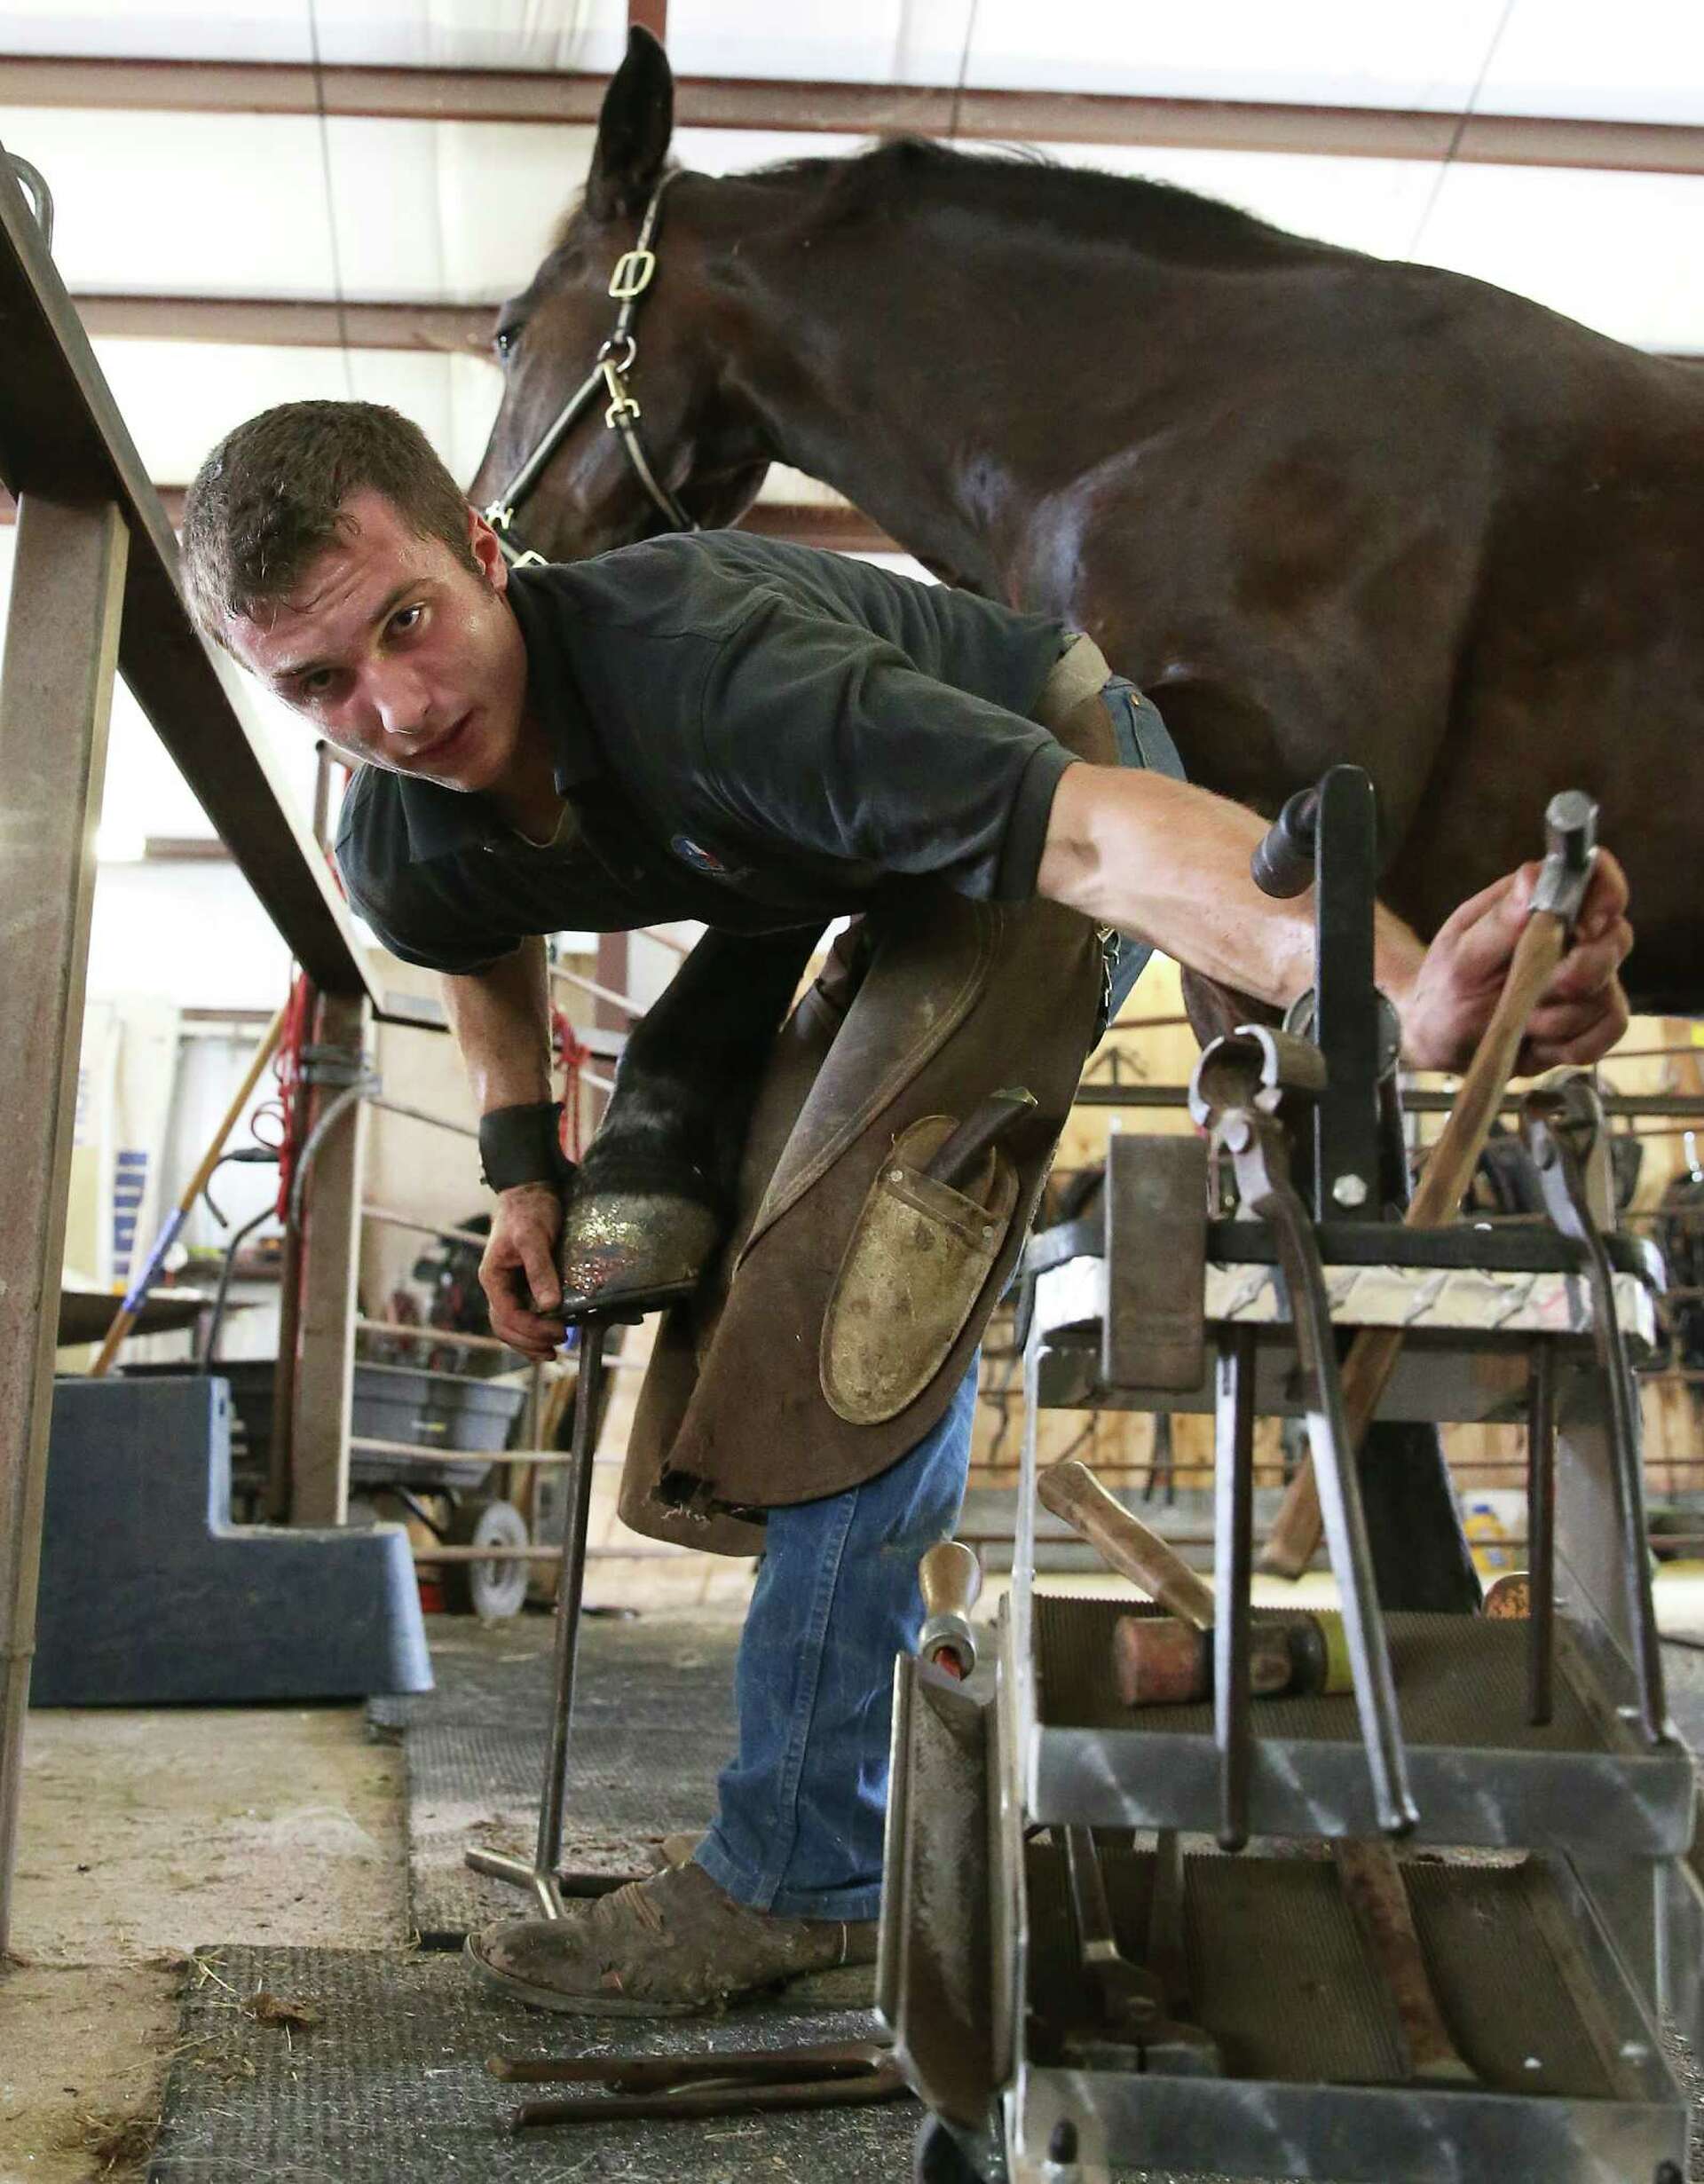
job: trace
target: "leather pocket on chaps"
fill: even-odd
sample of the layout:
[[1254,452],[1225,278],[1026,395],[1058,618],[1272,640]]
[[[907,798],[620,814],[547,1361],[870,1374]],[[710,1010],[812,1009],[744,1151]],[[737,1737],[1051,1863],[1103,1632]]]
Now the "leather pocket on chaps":
[[879,1424],[895,1416],[923,1393],[949,1357],[980,1296],[1006,1235],[1017,1198],[1018,1174],[998,1148],[985,1158],[969,1192],[950,1187],[921,1172],[957,1124],[950,1116],[922,1117],[899,1136],[872,1184],[851,1234],[824,1316],[819,1357],[820,1384],[832,1410],[850,1424]]

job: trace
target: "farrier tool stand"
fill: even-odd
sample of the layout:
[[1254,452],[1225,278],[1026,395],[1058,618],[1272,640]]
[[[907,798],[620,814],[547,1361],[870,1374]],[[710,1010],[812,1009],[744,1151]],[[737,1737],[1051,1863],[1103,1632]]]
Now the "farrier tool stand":
[[[1371,977],[1376,850],[1370,784],[1336,768],[1263,846],[1275,887],[1313,879],[1317,990],[1288,1035],[1246,1027],[1203,1054],[1191,1090],[1197,1118],[1233,1187],[1235,1213],[1209,1202],[1208,1142],[1116,1135],[1100,1213],[1037,1236],[1013,1582],[996,1641],[967,1679],[928,1650],[899,1664],[878,1993],[896,2055],[932,2112],[919,2161],[930,2183],[1089,2184],[1126,2165],[1344,2184],[1682,2184],[1689,2108],[1661,2056],[1661,2022],[1704,2036],[1704,1891],[1691,1762],[1668,1727],[1650,1597],[1633,1365],[1654,1341],[1655,1254],[1613,1229],[1600,1112],[1586,1076],[1547,1078],[1526,1098],[1523,1128],[1550,1218],[1460,1219],[1456,1206],[1589,872],[1592,813],[1584,798],[1552,800],[1542,886],[1516,978],[1420,1187],[1409,1202],[1394,1082],[1395,1038]],[[1527,1429],[1531,1612],[1526,1622],[1381,1606],[1361,1499],[1380,1491],[1375,1455],[1355,1460],[1367,1423],[1524,1423]],[[1140,1549],[1142,1526],[1077,1466],[1042,1473],[1036,1445],[1040,1410],[1114,1408],[1216,1419],[1214,1584]],[[1254,1420],[1305,1417],[1341,1612],[1251,1607]],[[1037,1586],[1037,1488],[1112,1565],[1165,1606],[1048,1594]],[[1120,1689],[1115,1633],[1180,1615],[1196,1682],[1174,1704]],[[1269,1660],[1305,1625],[1332,1673],[1250,1688],[1251,1633]],[[935,1597],[936,1632],[968,1607]]]

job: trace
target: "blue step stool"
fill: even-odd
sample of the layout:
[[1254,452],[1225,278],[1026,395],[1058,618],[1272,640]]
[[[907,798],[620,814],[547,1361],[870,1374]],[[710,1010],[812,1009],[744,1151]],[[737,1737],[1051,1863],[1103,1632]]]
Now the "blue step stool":
[[288,1528],[231,1524],[230,1393],[224,1380],[188,1375],[179,1377],[60,1381],[54,1386],[31,1703],[37,1706],[147,1705],[339,1699],[430,1691],[432,1679],[409,1542],[402,1528]]

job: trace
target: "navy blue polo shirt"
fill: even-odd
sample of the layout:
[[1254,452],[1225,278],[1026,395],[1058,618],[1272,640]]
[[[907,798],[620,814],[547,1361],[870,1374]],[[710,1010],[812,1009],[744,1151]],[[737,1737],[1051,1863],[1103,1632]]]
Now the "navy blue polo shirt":
[[1061,624],[833,555],[726,530],[648,540],[585,561],[511,572],[509,594],[526,650],[528,706],[551,743],[566,814],[556,842],[538,848],[516,834],[485,798],[367,766],[358,770],[342,806],[335,855],[351,899],[385,946],[402,958],[452,973],[474,973],[512,951],[526,935],[567,929],[618,930],[685,918],[729,931],[776,931],[869,909],[889,880],[932,877],[973,897],[1016,902],[1032,895],[1054,789],[1071,754],[1029,716],[1068,634]]

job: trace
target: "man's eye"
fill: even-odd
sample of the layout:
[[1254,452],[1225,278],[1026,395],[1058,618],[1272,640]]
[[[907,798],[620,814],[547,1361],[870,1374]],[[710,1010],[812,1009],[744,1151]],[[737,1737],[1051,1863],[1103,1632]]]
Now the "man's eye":
[[410,634],[419,624],[425,611],[423,604],[418,603],[401,610],[392,618],[390,627],[391,634]]
[[331,688],[333,678],[330,669],[316,669],[299,679],[298,689],[304,697],[314,698],[325,696]]

